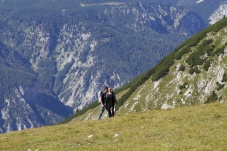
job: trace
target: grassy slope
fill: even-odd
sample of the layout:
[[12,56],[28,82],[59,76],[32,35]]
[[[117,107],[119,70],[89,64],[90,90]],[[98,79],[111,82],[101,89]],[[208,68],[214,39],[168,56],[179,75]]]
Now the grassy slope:
[[[116,116],[115,118],[82,122],[72,121],[69,123],[55,126],[51,126],[40,128],[8,133],[0,135],[0,150],[38,150],[84,150],[159,150],[221,150],[225,150],[227,147],[227,111],[226,113],[227,104],[222,104],[218,102],[204,105],[187,107],[181,107],[170,110],[160,110],[136,113],[131,113],[127,115]],[[92,138],[88,138],[89,134],[94,136]],[[114,137],[115,134],[119,134],[119,136]]]

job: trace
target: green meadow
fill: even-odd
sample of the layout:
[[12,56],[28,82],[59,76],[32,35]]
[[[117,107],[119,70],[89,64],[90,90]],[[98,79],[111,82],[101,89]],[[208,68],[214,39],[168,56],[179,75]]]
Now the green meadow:
[[15,132],[11,132],[4,134],[0,134],[0,151],[68,151],[70,150],[75,151],[103,150],[107,151],[112,150],[116,151],[120,150],[129,151],[145,150],[164,151],[181,151],[185,150],[196,151],[223,151],[227,149],[227,103],[214,102],[216,103],[213,103],[195,106],[186,106],[173,109],[131,113],[123,115],[117,115],[112,118],[107,118],[99,120],[93,120],[81,122],[75,121],[73,120],[69,123],[52,126],[48,126],[40,128],[31,129]]

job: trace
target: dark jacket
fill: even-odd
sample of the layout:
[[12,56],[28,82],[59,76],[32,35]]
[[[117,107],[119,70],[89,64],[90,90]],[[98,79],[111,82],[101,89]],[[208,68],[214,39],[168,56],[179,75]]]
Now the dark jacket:
[[101,102],[105,105],[106,105],[107,99],[107,93],[101,92]]
[[116,97],[114,93],[110,94],[107,94],[107,107],[111,107],[115,105],[115,103],[117,103]]

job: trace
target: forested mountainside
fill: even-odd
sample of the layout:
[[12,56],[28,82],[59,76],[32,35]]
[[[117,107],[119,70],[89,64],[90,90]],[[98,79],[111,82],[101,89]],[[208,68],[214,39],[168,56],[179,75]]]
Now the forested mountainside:
[[144,1],[92,1],[68,0],[64,1],[60,0],[38,0],[34,1],[24,0],[18,1],[14,0],[0,1],[0,61],[1,75],[0,80],[2,84],[0,91],[0,131],[4,132],[54,124],[59,122],[72,114],[78,109],[81,109],[97,99],[96,94],[105,84],[115,88],[120,87],[127,83],[132,79],[157,64],[162,58],[168,54],[184,40],[207,26],[207,21],[202,18],[199,14],[184,6],[179,5]]
[[[222,103],[226,102],[227,97],[226,93],[227,89],[227,70],[226,66],[227,62],[227,18],[224,19],[200,32],[184,42],[174,51],[165,57],[160,63],[150,70],[139,76],[117,91],[118,103],[116,107],[117,114],[127,114],[131,112],[140,112],[159,109],[170,109],[182,106],[187,106],[196,105],[218,101]],[[99,108],[98,103],[93,103],[85,109],[80,112],[70,119],[68,120],[96,120],[99,112]]]

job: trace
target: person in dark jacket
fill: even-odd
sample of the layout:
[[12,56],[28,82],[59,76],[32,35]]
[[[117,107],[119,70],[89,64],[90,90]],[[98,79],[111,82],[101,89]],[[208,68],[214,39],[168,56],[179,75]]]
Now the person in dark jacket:
[[100,112],[98,118],[99,119],[101,119],[102,115],[106,108],[107,99],[108,87],[106,86],[105,85],[104,90],[105,91],[101,92],[100,96],[101,95],[99,102],[100,100]]
[[115,114],[114,109],[115,104],[117,104],[117,100],[115,95],[112,90],[112,88],[108,88],[107,99],[107,105],[106,103],[108,113],[108,117],[114,117]]

